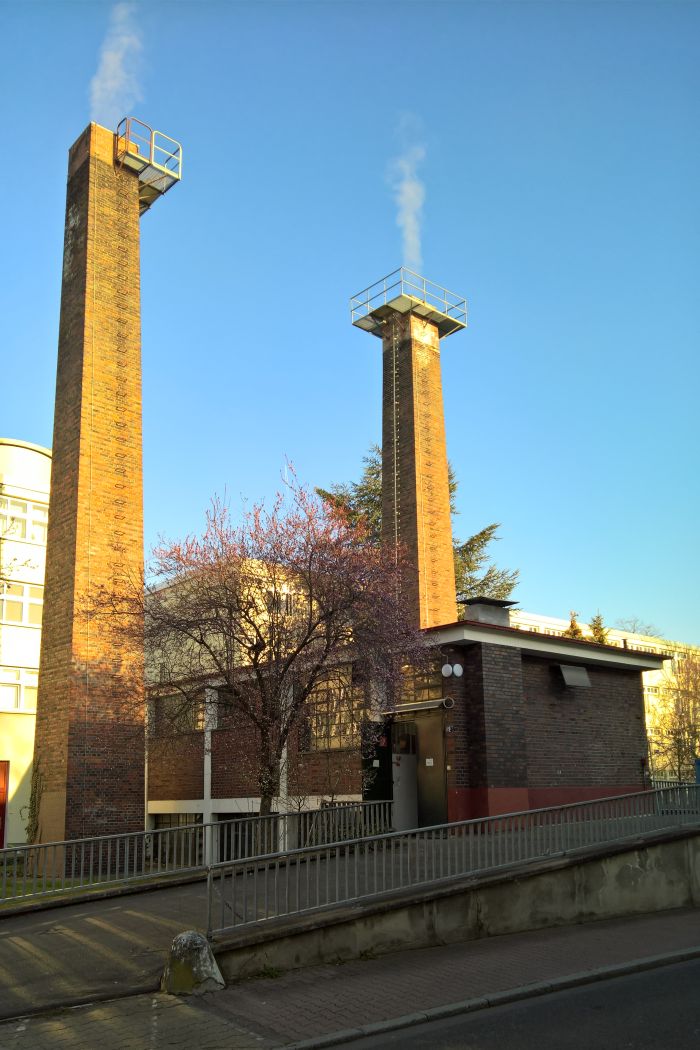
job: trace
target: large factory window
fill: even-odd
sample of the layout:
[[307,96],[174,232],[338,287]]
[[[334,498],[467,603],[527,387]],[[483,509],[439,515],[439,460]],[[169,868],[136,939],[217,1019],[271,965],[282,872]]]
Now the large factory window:
[[362,723],[366,713],[364,690],[352,681],[352,670],[348,667],[330,672],[324,681],[316,687],[309,702],[310,750],[336,750],[356,748],[360,746]]
[[412,704],[433,700],[440,700],[443,696],[443,681],[441,673],[441,660],[439,655],[430,659],[428,666],[417,670],[411,667],[404,667],[403,672],[403,681],[399,703]]

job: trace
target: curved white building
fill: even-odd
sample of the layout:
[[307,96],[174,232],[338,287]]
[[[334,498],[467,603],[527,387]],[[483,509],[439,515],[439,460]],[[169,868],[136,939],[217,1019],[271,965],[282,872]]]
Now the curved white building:
[[0,846],[24,843],[29,812],[41,629],[51,462],[51,450],[19,440],[0,438]]

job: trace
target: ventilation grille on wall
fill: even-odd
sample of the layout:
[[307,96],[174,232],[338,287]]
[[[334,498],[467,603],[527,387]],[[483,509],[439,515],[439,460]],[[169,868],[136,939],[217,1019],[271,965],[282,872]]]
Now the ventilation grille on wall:
[[587,668],[573,665],[559,665],[565,685],[571,687],[591,687],[591,684]]

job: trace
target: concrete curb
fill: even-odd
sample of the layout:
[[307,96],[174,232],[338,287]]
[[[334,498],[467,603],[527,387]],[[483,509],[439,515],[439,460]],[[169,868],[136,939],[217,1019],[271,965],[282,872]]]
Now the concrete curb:
[[481,997],[464,1000],[387,1020],[351,1028],[285,1045],[283,1050],[320,1050],[365,1038],[475,1011],[537,997],[572,988],[690,960],[700,957],[700,946],[617,964],[519,987]]

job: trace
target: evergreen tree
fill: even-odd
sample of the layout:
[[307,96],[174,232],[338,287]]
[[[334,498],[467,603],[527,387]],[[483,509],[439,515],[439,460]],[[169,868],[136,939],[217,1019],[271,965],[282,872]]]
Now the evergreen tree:
[[604,626],[603,617],[598,611],[595,616],[592,617],[589,624],[593,641],[594,641],[600,644],[608,644],[608,629]]
[[570,613],[570,621],[569,626],[563,633],[565,637],[577,639],[583,639],[583,632],[577,620],[578,612],[572,610]]
[[[466,598],[480,596],[505,600],[510,596],[519,579],[519,571],[500,568],[491,562],[488,548],[498,537],[499,523],[491,523],[465,541],[453,540],[457,596]],[[378,544],[381,539],[382,485],[382,456],[380,447],[374,444],[363,458],[364,466],[362,476],[358,482],[335,484],[328,491],[317,487],[316,492],[333,506],[343,510],[351,523],[362,521],[367,528],[371,541]],[[452,467],[448,464],[451,513],[456,516],[455,500],[458,484]]]

